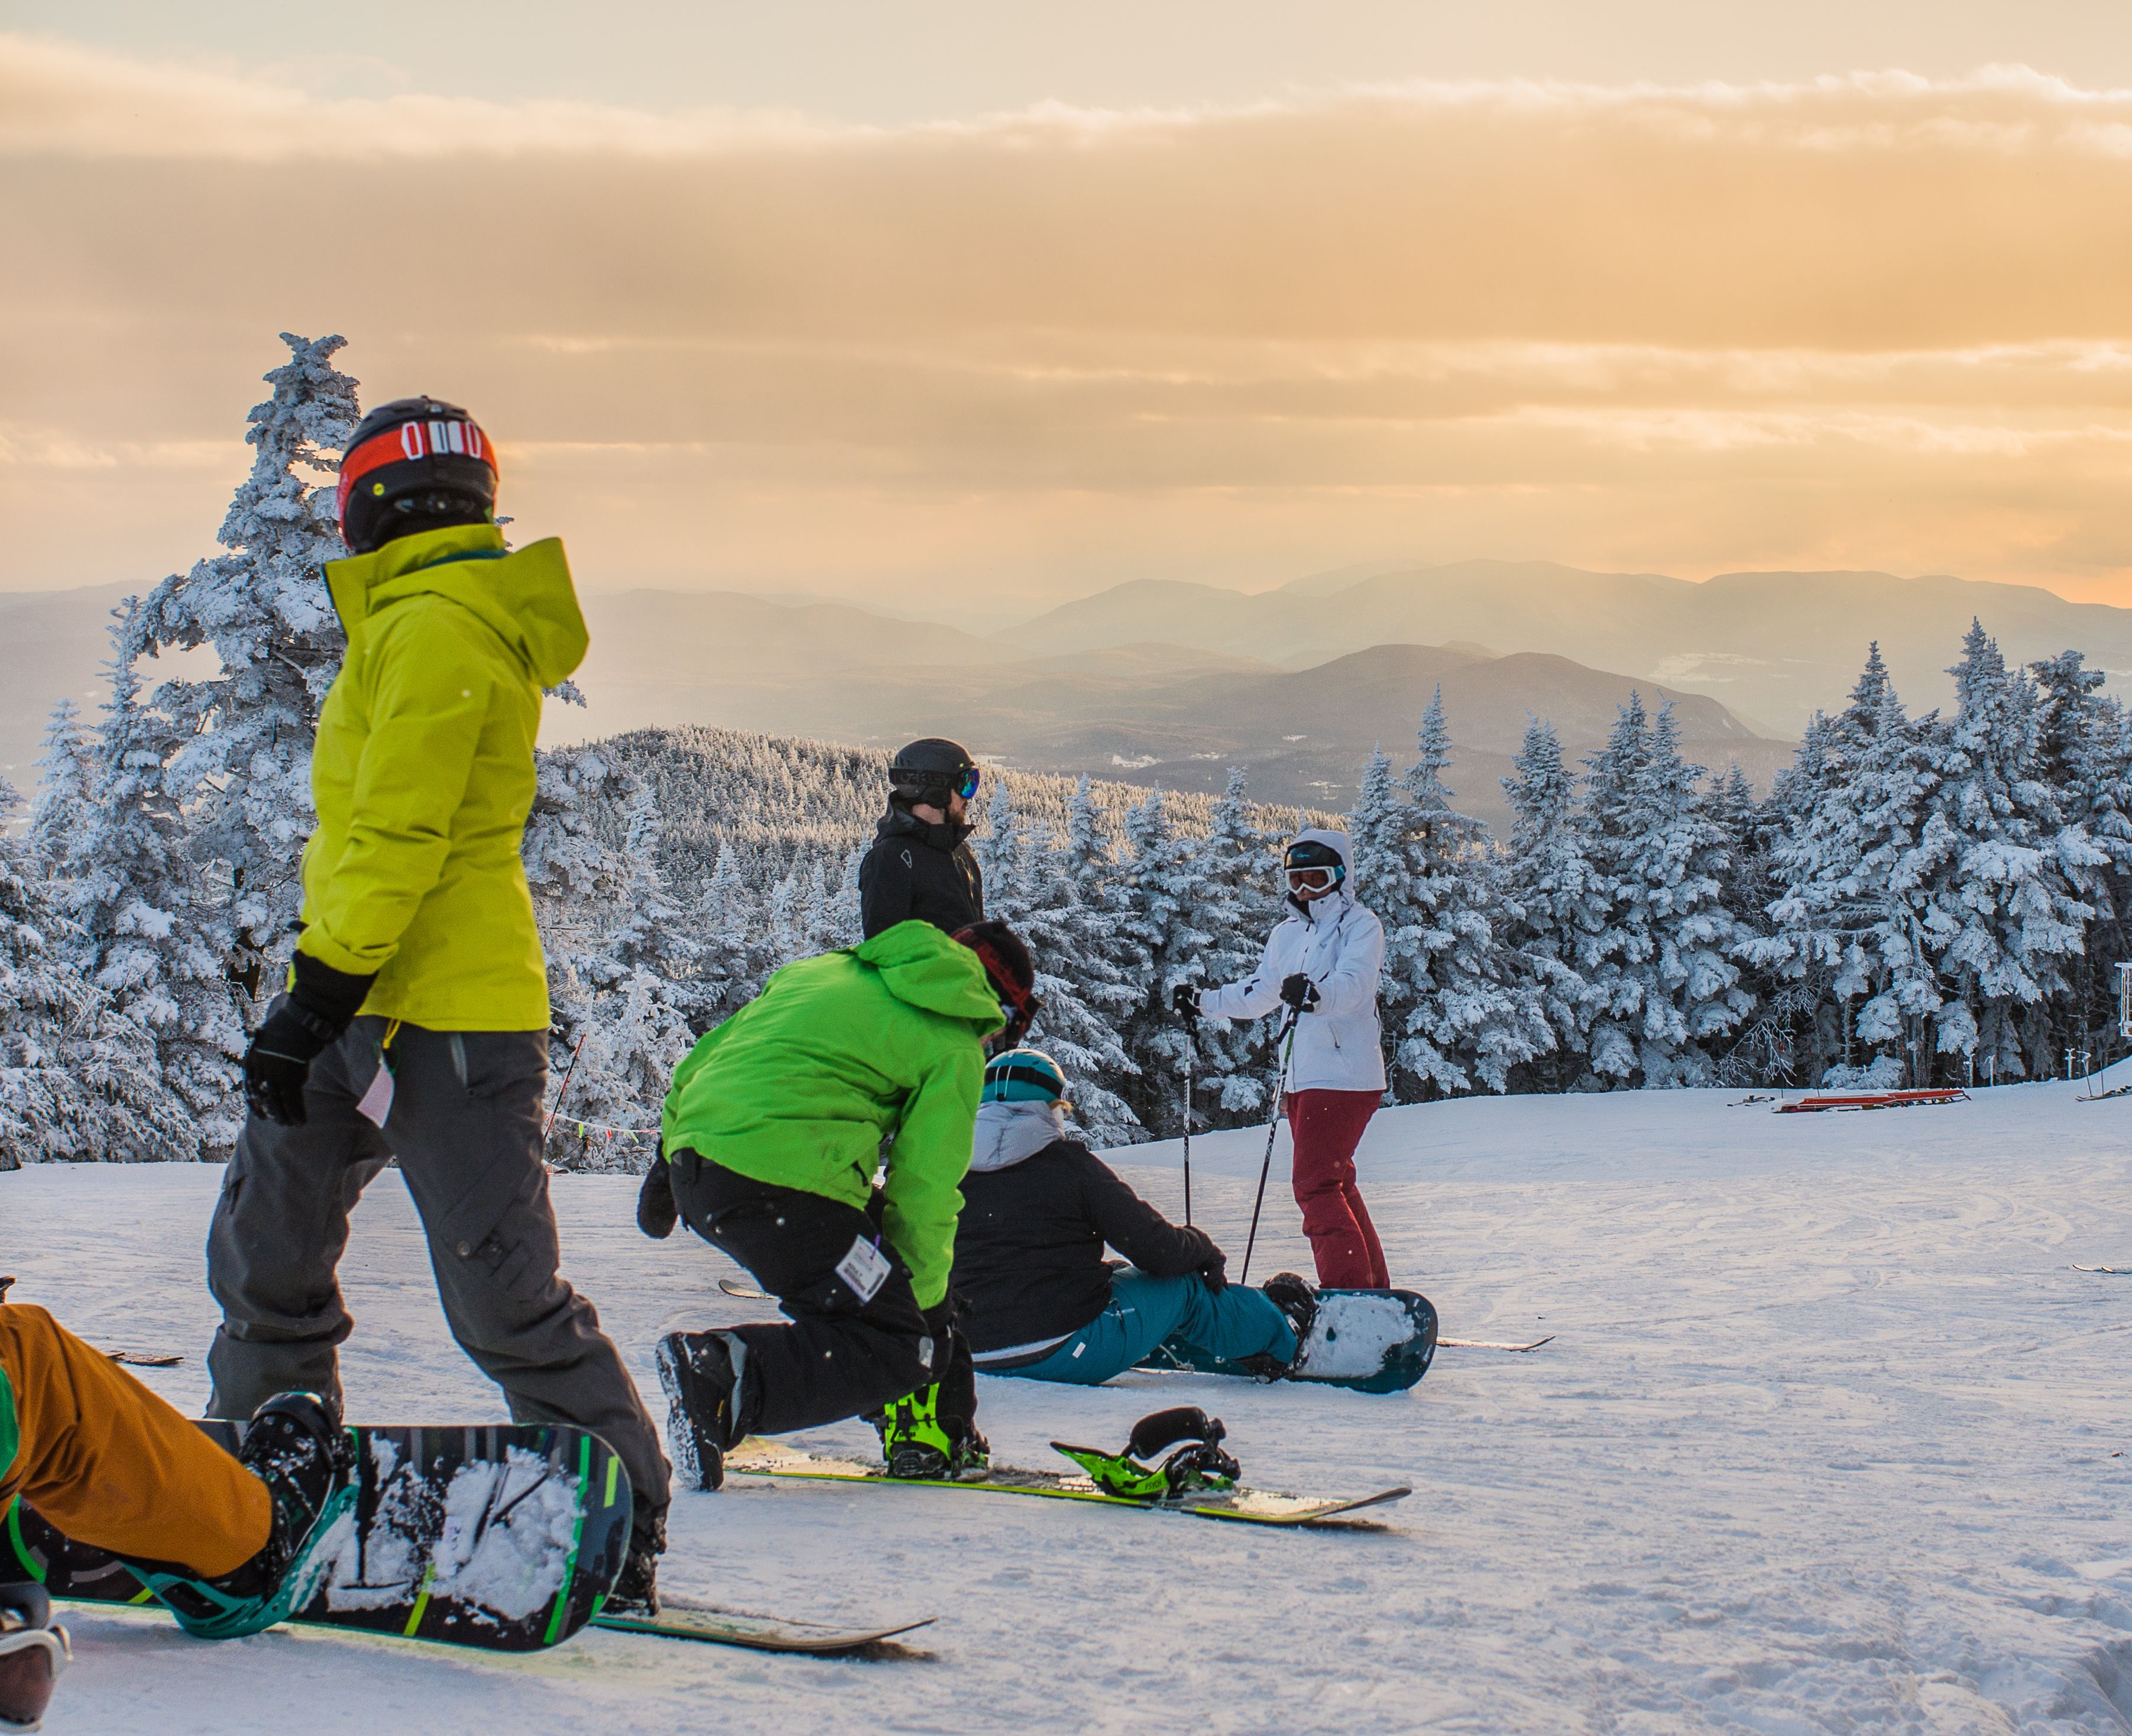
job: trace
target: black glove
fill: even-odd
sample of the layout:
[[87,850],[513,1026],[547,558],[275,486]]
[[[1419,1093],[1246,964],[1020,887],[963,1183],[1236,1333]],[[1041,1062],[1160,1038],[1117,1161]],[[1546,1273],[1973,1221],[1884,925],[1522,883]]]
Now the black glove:
[[1284,1003],[1299,1012],[1311,1009],[1318,1003],[1319,996],[1314,983],[1304,973],[1296,973],[1286,978],[1281,985],[1280,999]]
[[1198,1268],[1198,1275],[1210,1294],[1220,1295],[1227,1286],[1225,1268],[1226,1257],[1217,1253],[1212,1261]]
[[1179,983],[1174,987],[1171,996],[1171,1009],[1174,1014],[1189,1023],[1195,1023],[1200,1017],[1199,991],[1196,985],[1188,983]]
[[665,1239],[673,1233],[678,1220],[678,1209],[673,1192],[670,1166],[662,1156],[655,1157],[641,1185],[636,1205],[636,1224],[645,1235],[655,1239]]
[[375,979],[375,974],[359,975],[339,971],[299,950],[293,960],[290,986],[253,1034],[243,1061],[247,1102],[252,1114],[286,1126],[302,1125],[307,1119],[303,1094],[311,1064],[319,1053],[340,1038],[359,1011]]

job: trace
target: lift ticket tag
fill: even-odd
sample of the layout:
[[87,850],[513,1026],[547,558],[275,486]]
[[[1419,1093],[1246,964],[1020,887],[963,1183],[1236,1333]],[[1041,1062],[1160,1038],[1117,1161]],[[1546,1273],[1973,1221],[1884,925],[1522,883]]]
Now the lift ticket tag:
[[355,1107],[358,1113],[382,1129],[387,1122],[393,1100],[395,1087],[394,1075],[381,1050],[377,1073]]
[[870,1301],[885,1283],[892,1268],[889,1258],[880,1251],[878,1246],[862,1237],[856,1238],[849,1252],[835,1268],[836,1274],[862,1302]]

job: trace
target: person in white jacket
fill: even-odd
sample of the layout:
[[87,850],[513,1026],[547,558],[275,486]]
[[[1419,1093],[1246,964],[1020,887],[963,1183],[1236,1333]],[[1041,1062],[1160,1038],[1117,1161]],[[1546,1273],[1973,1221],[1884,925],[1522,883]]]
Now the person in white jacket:
[[1204,990],[1179,983],[1172,994],[1176,1011],[1188,1017],[1257,1018],[1284,1006],[1296,1011],[1285,1108],[1294,1133],[1293,1186],[1323,1287],[1390,1288],[1384,1253],[1357,1185],[1353,1154],[1387,1084],[1376,998],[1385,944],[1381,923],[1354,896],[1352,840],[1345,831],[1307,828],[1289,847],[1283,863],[1290,913],[1270,935],[1256,971],[1242,981]]

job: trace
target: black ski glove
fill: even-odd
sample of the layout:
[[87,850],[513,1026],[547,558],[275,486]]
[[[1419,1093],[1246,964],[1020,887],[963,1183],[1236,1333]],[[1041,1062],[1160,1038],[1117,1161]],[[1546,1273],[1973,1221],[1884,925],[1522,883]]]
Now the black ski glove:
[[670,1166],[662,1155],[655,1159],[641,1186],[636,1212],[637,1226],[646,1236],[656,1239],[665,1239],[673,1233],[678,1220],[678,1209],[673,1192]]
[[1217,1253],[1212,1261],[1198,1268],[1198,1274],[1208,1291],[1214,1295],[1220,1295],[1227,1286],[1225,1268],[1227,1257]]
[[341,1037],[359,1011],[375,979],[375,974],[359,975],[339,971],[300,951],[294,957],[288,991],[274,1003],[263,1023],[254,1032],[243,1061],[247,1104],[252,1114],[285,1126],[302,1125],[307,1119],[303,1093],[315,1056]]
[[1174,1014],[1188,1023],[1196,1023],[1201,1015],[1198,988],[1190,983],[1179,983],[1174,987],[1171,996],[1171,1009]]
[[1299,1012],[1309,1010],[1316,1006],[1320,998],[1315,985],[1305,974],[1297,973],[1286,977],[1281,986],[1280,997],[1282,1003]]

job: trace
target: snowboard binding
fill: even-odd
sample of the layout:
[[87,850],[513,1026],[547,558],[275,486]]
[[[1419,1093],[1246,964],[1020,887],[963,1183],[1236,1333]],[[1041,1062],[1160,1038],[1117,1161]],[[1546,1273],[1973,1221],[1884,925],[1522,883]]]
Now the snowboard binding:
[[[1124,1450],[1115,1454],[1054,1440],[1052,1447],[1077,1464],[1104,1493],[1121,1498],[1149,1502],[1174,1500],[1198,1491],[1230,1489],[1242,1476],[1239,1462],[1219,1445],[1227,1434],[1222,1422],[1195,1407],[1179,1407],[1151,1414],[1136,1422]],[[1173,1446],[1177,1449],[1158,1465],[1148,1462]]]

